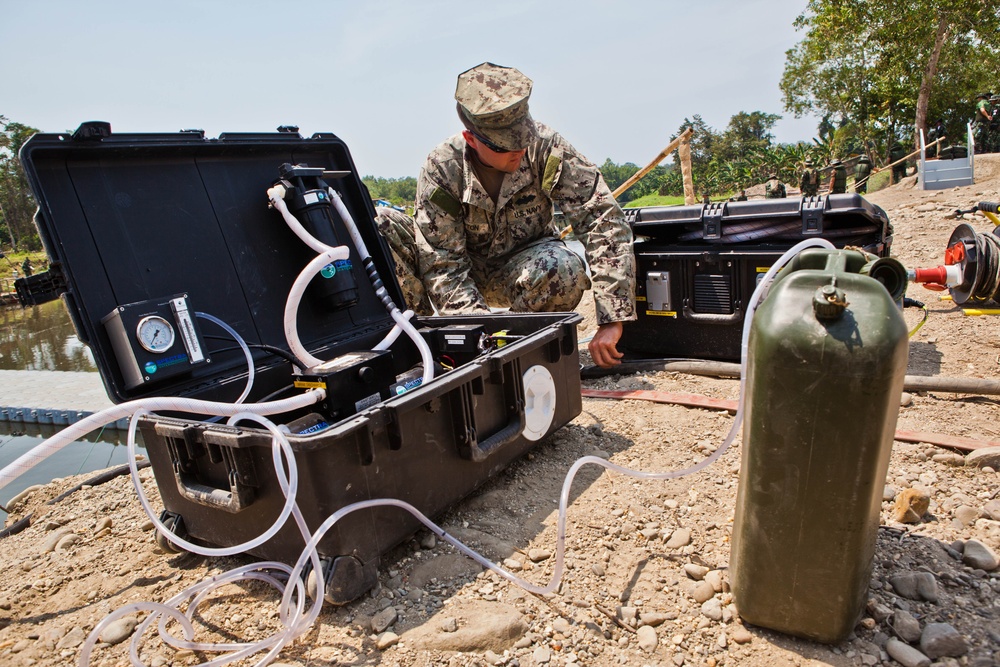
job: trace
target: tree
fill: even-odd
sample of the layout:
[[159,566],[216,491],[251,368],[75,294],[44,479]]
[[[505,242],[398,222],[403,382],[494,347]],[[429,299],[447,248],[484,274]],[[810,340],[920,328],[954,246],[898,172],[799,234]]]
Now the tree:
[[726,129],[718,138],[713,149],[713,155],[719,159],[727,162],[738,161],[744,155],[755,150],[765,149],[770,146],[773,138],[772,130],[776,122],[781,119],[780,115],[756,111],[749,113],[742,111],[732,116]]
[[413,207],[416,195],[416,178],[412,177],[390,178],[377,177],[369,175],[363,177],[362,181],[368,189],[371,197],[375,199],[383,199],[399,206],[406,207]]
[[796,28],[806,31],[805,38],[786,54],[786,67],[780,84],[786,109],[798,116],[808,112],[837,119],[840,126],[853,125],[860,143],[885,151],[893,141],[925,129],[929,117],[971,117],[971,101],[976,91],[989,89],[1000,77],[1000,14],[992,4],[981,0],[896,0],[892,2],[844,2],[840,0],[809,0],[806,11],[794,21]]
[[28,126],[10,121],[0,114],[0,237],[0,244],[9,240],[13,249],[38,250],[41,246],[39,238],[33,222],[33,216],[36,208],[18,154],[21,147],[37,130]]

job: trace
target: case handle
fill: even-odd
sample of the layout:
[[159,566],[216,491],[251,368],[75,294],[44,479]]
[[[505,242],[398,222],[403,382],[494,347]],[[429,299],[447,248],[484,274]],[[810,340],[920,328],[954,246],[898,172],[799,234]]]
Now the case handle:
[[685,305],[682,309],[683,314],[686,319],[708,323],[719,324],[728,324],[740,321],[743,319],[742,309],[737,306],[732,314],[698,313],[692,310],[689,306]]
[[239,513],[253,502],[254,496],[253,489],[242,487],[234,476],[230,475],[230,490],[228,491],[203,484],[195,480],[193,476],[175,471],[175,477],[177,484],[178,490],[185,499],[198,504],[231,513]]
[[452,395],[456,435],[461,456],[475,462],[483,462],[493,453],[519,437],[526,425],[524,410],[525,403],[523,382],[520,370],[520,359],[515,358],[503,365],[495,380],[503,384],[503,403],[507,419],[506,424],[497,431],[484,439],[479,441],[474,405],[472,383],[461,385]]

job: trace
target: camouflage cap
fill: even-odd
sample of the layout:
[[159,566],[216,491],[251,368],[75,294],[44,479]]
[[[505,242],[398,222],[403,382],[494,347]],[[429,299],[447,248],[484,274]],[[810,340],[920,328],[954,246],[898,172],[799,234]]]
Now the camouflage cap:
[[870,158],[866,155],[861,155],[858,160],[860,162],[871,162]]
[[992,94],[989,92],[982,92],[984,93],[980,93],[976,96],[976,100],[981,98],[985,99],[989,99],[990,98]]
[[527,147],[537,136],[537,130],[528,110],[528,102],[533,82],[516,68],[504,67],[487,62],[459,74],[455,93],[460,117],[467,128],[476,132],[498,146],[508,150],[517,150]]

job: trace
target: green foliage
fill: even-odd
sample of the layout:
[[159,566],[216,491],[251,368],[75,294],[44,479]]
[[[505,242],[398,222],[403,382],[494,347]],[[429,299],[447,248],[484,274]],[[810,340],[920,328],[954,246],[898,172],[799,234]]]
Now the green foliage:
[[631,200],[625,208],[633,208],[655,206],[672,206],[685,204],[683,196],[664,196],[657,194],[647,194],[640,198]]
[[18,152],[22,146],[37,130],[28,126],[11,121],[0,114],[0,248],[6,248],[37,251],[42,247],[32,218],[36,209],[23,169],[18,158]]
[[927,121],[943,117],[950,137],[964,139],[964,125],[972,116],[972,103],[975,93],[992,89],[1000,78],[1000,15],[995,4],[981,0],[899,0],[892,2],[843,2],[839,0],[810,0],[804,13],[795,21],[795,27],[806,32],[804,39],[786,54],[786,67],[780,84],[786,109],[798,116],[811,112],[823,117],[827,132],[833,129],[831,122],[835,118],[837,133],[847,128],[847,135],[834,137],[833,148],[837,152],[865,146],[884,158],[889,144],[898,139],[912,144],[914,127],[925,111]]
[[404,208],[412,208],[415,202],[416,194],[416,178],[412,177],[390,178],[377,177],[369,175],[363,177],[362,181],[368,189],[372,199],[383,199]]

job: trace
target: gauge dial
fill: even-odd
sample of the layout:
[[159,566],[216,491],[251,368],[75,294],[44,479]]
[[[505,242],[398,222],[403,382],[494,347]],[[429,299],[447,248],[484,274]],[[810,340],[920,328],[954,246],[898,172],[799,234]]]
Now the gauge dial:
[[137,337],[140,345],[146,350],[153,353],[162,353],[168,350],[173,345],[175,338],[174,328],[167,320],[160,316],[152,315],[141,319],[137,326]]

